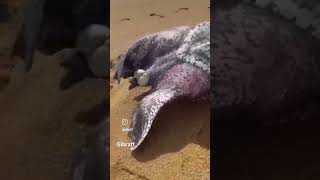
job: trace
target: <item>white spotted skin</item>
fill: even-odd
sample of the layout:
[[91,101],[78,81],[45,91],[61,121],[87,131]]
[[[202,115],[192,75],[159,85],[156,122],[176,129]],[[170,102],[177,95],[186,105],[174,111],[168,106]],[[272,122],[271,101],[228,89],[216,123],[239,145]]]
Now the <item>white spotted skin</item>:
[[[210,69],[210,22],[204,22],[192,27],[185,26],[173,28],[172,30],[164,31],[146,36],[145,36],[134,43],[121,57],[118,67],[117,77],[118,81],[122,77],[126,78],[133,75],[129,73],[142,69],[148,73],[149,77],[148,85],[154,87],[158,81],[162,78],[163,74],[176,64],[183,62],[189,63],[198,68],[209,73]],[[194,58],[194,61],[190,60]]]
[[134,141],[135,143],[131,150],[135,150],[143,141],[147,135],[156,116],[160,109],[168,102],[177,97],[175,91],[171,89],[161,89],[149,95],[142,100],[138,111],[134,114],[133,121],[133,127],[136,127],[137,120],[138,121],[142,119],[137,119],[137,114],[139,114],[140,113],[143,117],[143,124],[141,124],[142,132],[135,132],[138,128],[134,129],[133,131]]
[[158,40],[162,41],[160,40],[164,39],[169,40],[171,39],[175,39],[180,35],[176,32],[179,31],[177,32],[182,31],[183,31],[189,28],[188,26],[179,26],[181,27],[177,27],[172,30],[166,31],[164,31],[158,34],[156,40],[155,38],[156,42]]
[[[190,64],[195,67],[196,67],[209,74],[210,72],[210,22],[203,22],[196,26],[191,28],[189,28],[187,32],[182,32],[186,34],[178,36],[183,38],[181,40],[180,45],[177,49],[173,49],[173,51],[167,54],[156,59],[154,63],[148,68],[146,70],[149,76],[149,80],[148,85],[155,86],[162,78],[165,73],[171,68],[177,64],[183,62]],[[166,33],[158,33],[164,35]],[[161,43],[162,41],[158,42]]]
[[132,133],[135,144],[132,150],[134,150],[140,145],[147,135],[150,130],[152,124],[158,113],[162,107],[169,103],[169,102],[179,98],[183,98],[196,99],[201,98],[208,94],[209,94],[210,87],[209,74],[189,64],[180,64],[170,69],[157,86],[155,91],[149,95],[146,96],[141,102],[141,104],[138,108],[133,117],[133,131]]
[[176,53],[177,57],[181,58],[183,61],[191,64],[199,68],[208,73],[210,73],[210,23],[208,22],[203,22],[198,25],[191,30],[190,31],[187,35],[183,42],[183,45],[178,49]]

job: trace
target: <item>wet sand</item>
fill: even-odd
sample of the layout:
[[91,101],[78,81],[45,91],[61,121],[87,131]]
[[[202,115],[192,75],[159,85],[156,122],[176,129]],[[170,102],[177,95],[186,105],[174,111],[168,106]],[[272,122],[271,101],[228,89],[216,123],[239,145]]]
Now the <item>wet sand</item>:
[[[209,179],[210,173],[210,122],[209,103],[201,102],[197,103],[184,101],[180,101],[166,107],[161,111],[155,121],[147,138],[137,151],[133,153],[126,147],[119,148],[115,145],[118,141],[125,142],[131,142],[127,132],[122,132],[122,127],[130,127],[121,125],[122,118],[128,119],[131,123],[131,117],[139,101],[148,90],[148,88],[138,87],[132,90],[128,90],[129,82],[125,80],[118,84],[115,82],[111,82],[110,103],[111,112],[110,117],[110,157],[111,179]],[[111,0],[111,41],[111,62],[115,64],[118,56],[123,52],[135,41],[139,38],[146,35],[168,29],[176,26],[187,25],[194,25],[203,21],[208,21],[210,16],[209,1],[207,0],[196,1],[188,0],[169,1],[169,0],[162,1],[140,0],[142,1]],[[110,74],[112,78],[115,70],[113,67]]]

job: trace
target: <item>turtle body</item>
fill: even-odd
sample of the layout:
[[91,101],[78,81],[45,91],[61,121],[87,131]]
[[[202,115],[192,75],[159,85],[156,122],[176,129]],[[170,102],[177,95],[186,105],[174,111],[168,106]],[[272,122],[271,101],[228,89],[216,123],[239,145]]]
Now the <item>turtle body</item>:
[[121,57],[116,75],[116,79],[127,78],[132,76],[136,77],[136,81],[132,81],[134,87],[138,85],[152,86],[153,92],[142,99],[139,106],[133,115],[133,130],[131,134],[135,145],[130,149],[134,150],[138,148],[148,134],[153,122],[161,108],[167,104],[179,98],[196,99],[208,95],[210,90],[210,22],[204,22],[192,27],[180,27],[167,31],[158,33],[144,37],[131,46],[125,54]]

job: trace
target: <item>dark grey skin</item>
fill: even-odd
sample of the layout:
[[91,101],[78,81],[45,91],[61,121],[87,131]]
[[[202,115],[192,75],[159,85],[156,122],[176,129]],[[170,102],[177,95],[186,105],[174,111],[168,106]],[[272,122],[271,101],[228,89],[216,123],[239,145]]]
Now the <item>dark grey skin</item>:
[[[266,7],[266,9],[261,9],[259,4],[250,1],[249,4],[244,3],[229,5],[215,11],[215,24],[212,30],[213,52],[213,60],[211,65],[212,101],[212,113],[217,117],[232,116],[235,121],[242,115],[247,119],[261,120],[254,122],[261,123],[269,121],[289,112],[293,112],[297,108],[303,106],[307,103],[319,99],[320,84],[319,41],[317,38],[316,30],[311,31],[307,31],[308,26],[303,26],[296,21],[288,20],[281,18]],[[216,121],[221,121],[225,118],[216,118]],[[268,8],[273,9],[278,6],[272,6]],[[309,21],[311,26],[315,21]],[[319,7],[319,3],[313,2]]]
[[319,39],[320,37],[320,26],[319,22],[320,8],[320,2],[316,0],[287,0],[283,1],[271,0],[256,0],[252,1],[246,0],[252,4],[256,7],[261,8],[265,8],[274,13],[281,16],[283,18],[292,22],[299,28],[306,30],[313,36]]
[[263,9],[267,10],[269,14],[273,14],[284,19],[285,21],[289,22],[306,31],[313,36],[319,39],[320,37],[320,26],[319,22],[320,6],[320,2],[317,0],[280,0],[282,1],[276,0],[227,0],[225,1],[216,1],[212,3],[214,4],[213,8],[218,8],[215,10],[227,10],[236,6],[240,4],[242,5],[246,4],[254,7],[258,9]]
[[[189,28],[187,27],[180,27],[177,31],[182,33],[177,33],[175,37],[169,38],[162,38],[163,43],[159,43],[159,41],[155,39],[163,34],[153,34],[148,36],[148,38],[144,37],[136,42],[122,55],[120,57],[119,61],[117,65],[117,70],[114,77],[116,79],[120,82],[121,78],[125,79],[133,76],[135,71],[139,69],[146,69],[150,67],[156,63],[159,65],[164,64],[169,60],[166,58],[159,58],[171,52],[180,47],[182,40],[185,36]],[[156,77],[157,73],[155,71],[154,75],[151,75],[151,79]],[[136,82],[133,82],[131,88],[137,86]],[[150,83],[155,82],[154,80],[150,80]],[[157,70],[161,72],[161,68]],[[165,68],[170,68],[168,67],[162,67]],[[151,86],[154,84],[150,84]]]
[[[260,6],[256,4],[257,0],[228,0],[226,1],[215,1],[213,14],[212,43],[213,51],[212,55],[211,80],[212,105],[211,110],[211,143],[215,161],[216,177],[222,176],[226,179],[307,179],[310,171],[310,179],[314,177],[313,172],[318,172],[318,152],[309,149],[317,149],[317,133],[320,106],[319,101],[320,68],[319,38],[313,33],[320,29],[319,24],[312,28],[299,25],[295,18],[290,18],[283,16],[287,13],[282,9],[293,7],[285,3],[276,5],[281,0],[269,0],[269,6]],[[306,0],[289,1],[307,12],[316,11],[307,9],[319,7],[320,1]],[[297,18],[306,17],[308,24],[319,22],[319,17],[308,18],[307,14],[293,13]],[[314,164],[314,170],[310,167],[306,168],[310,164]],[[314,138],[315,144],[308,140]],[[313,157],[309,160],[306,156]],[[278,9],[276,13],[273,9]],[[234,172],[230,173],[231,168]]]

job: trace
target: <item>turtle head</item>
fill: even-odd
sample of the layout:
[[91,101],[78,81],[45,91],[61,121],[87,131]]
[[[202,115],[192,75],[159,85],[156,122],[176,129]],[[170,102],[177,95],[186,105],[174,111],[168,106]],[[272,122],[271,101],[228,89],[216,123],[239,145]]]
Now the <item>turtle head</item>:
[[135,76],[135,73],[140,70],[144,70],[147,69],[149,63],[148,62],[145,58],[140,58],[134,57],[131,55],[136,54],[134,53],[131,54],[128,54],[120,56],[117,66],[117,69],[115,75],[114,74],[114,79],[118,80],[119,84],[122,77],[124,79]]

